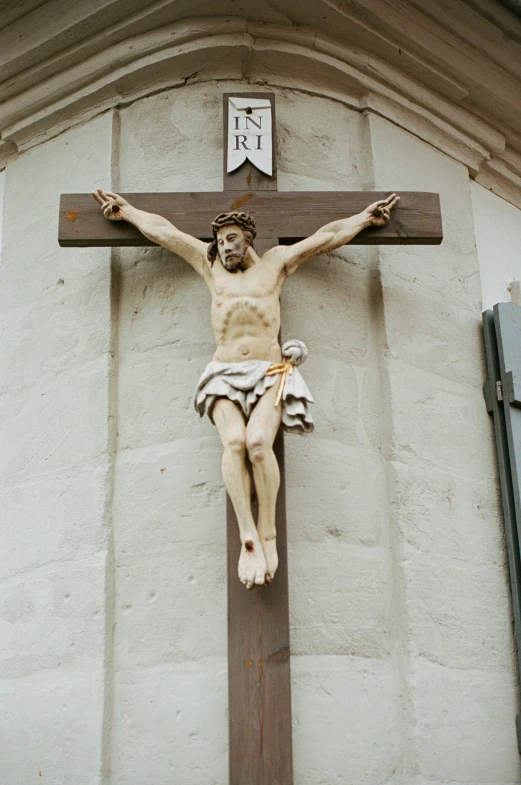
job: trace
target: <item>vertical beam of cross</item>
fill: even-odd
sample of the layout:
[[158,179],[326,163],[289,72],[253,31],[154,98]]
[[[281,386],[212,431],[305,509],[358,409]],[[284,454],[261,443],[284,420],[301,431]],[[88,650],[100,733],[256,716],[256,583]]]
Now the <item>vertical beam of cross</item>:
[[[279,565],[273,584],[247,592],[237,578],[237,567],[240,551],[237,522],[231,501],[227,499],[228,617],[229,741],[230,785],[293,785],[288,583],[283,434],[280,430],[274,446],[280,470],[281,482],[276,509],[277,541]],[[248,195],[258,190],[277,190],[275,150],[275,107],[273,94],[254,93],[252,97],[270,99],[272,104],[273,146],[273,176],[268,178],[247,161],[235,173],[227,174],[226,158],[228,123],[228,95],[224,95],[224,190],[231,196],[236,195],[231,208],[247,209]],[[260,255],[278,242],[278,238],[258,238],[254,246]]]

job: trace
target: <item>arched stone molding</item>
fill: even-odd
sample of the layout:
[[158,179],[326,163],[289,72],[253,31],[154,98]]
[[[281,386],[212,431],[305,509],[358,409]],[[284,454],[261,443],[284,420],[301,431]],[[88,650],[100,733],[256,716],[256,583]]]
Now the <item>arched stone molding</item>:
[[[0,165],[12,156],[114,107],[122,106],[159,91],[180,87],[190,82],[216,80],[242,80],[254,84],[301,90],[329,97],[357,110],[377,114],[400,126],[464,164],[474,179],[515,204],[521,204],[521,139],[496,118],[469,110],[468,93],[463,86],[426,62],[417,62],[416,73],[422,76],[421,81],[384,58],[307,27],[268,24],[236,18],[208,17],[179,22],[126,38],[101,49],[102,32],[97,37],[97,52],[92,39],[74,48],[75,62],[67,66],[74,55],[68,50],[25,71],[20,77],[25,89],[13,92],[12,81],[0,110],[1,143],[0,148]],[[56,58],[63,60],[63,69],[57,71]],[[438,91],[428,86],[438,83]]]

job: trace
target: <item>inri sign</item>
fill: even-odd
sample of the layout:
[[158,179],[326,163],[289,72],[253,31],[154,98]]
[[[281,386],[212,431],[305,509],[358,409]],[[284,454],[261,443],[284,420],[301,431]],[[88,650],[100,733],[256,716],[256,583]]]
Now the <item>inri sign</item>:
[[272,117],[271,102],[267,99],[262,99],[235,97],[228,97],[228,104],[227,173],[233,172],[247,159],[261,171],[269,176],[272,176]]

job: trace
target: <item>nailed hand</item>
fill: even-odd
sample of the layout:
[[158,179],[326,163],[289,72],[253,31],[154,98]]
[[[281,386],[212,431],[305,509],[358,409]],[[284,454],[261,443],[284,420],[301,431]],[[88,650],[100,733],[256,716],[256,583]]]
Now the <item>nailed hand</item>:
[[125,212],[124,208],[129,206],[129,203],[122,197],[114,193],[106,192],[101,188],[91,194],[96,201],[100,204],[104,215],[108,220],[125,220]]
[[384,199],[376,202],[367,207],[365,212],[370,221],[370,225],[383,226],[389,221],[391,211],[398,203],[401,198],[394,193]]

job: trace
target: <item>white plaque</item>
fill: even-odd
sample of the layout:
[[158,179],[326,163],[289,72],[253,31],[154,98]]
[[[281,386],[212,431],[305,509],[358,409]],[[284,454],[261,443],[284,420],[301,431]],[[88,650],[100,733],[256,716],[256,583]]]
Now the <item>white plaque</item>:
[[230,97],[228,105],[228,137],[227,160],[227,173],[233,172],[247,159],[261,171],[270,176],[272,175],[272,124],[271,103],[269,99],[264,99],[241,97]]

